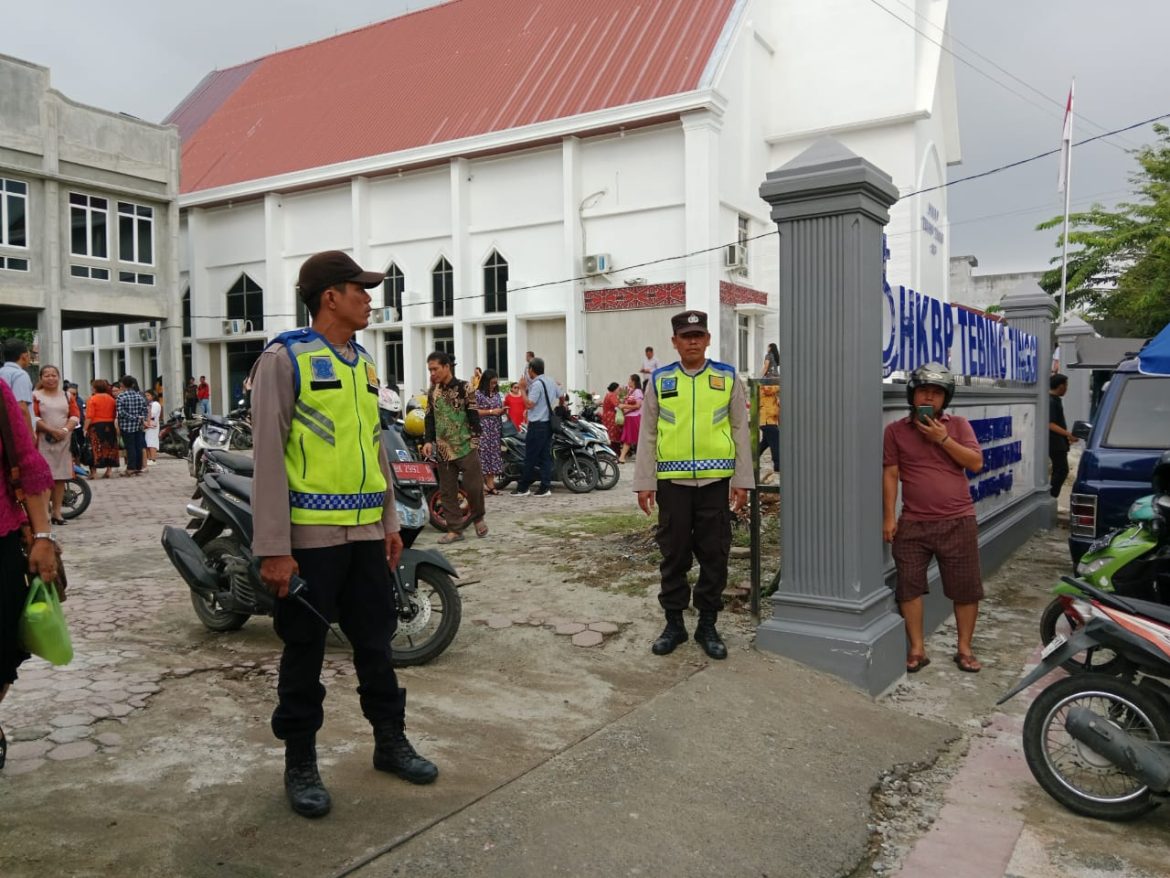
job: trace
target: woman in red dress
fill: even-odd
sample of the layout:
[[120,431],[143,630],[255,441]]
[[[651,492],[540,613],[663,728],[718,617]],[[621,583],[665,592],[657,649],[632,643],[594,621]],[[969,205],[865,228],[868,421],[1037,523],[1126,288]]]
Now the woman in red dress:
[[521,384],[517,381],[512,384],[508,392],[502,400],[510,419],[518,430],[525,424],[527,416],[526,398],[522,390]]
[[620,386],[617,382],[613,382],[608,385],[606,393],[602,401],[602,422],[606,429],[610,444],[616,452],[620,449],[622,432],[622,426],[617,423],[616,416],[620,402],[618,392]]

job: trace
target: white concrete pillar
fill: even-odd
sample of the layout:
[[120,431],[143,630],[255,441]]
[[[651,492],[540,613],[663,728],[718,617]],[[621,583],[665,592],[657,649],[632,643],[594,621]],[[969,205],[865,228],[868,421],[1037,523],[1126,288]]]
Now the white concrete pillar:
[[[567,264],[564,277],[577,277],[581,275],[583,252],[580,207],[582,198],[581,187],[581,144],[578,137],[565,137],[562,142],[563,236]],[[566,363],[565,388],[588,388],[590,384],[585,353],[588,343],[584,298],[585,280],[570,281],[570,305],[566,318]],[[517,351],[519,358],[514,360],[518,364],[523,361],[524,351]]]
[[[719,244],[719,138],[722,125],[721,117],[711,110],[683,114],[685,185],[685,249],[689,253],[707,250]],[[707,311],[711,341],[708,356],[721,360],[720,352],[725,332],[735,338],[736,326],[723,327],[719,318],[719,286],[722,262],[721,253],[714,251],[685,260],[686,308]]]
[[454,284],[454,340],[458,374],[465,378],[474,367],[474,333],[464,322],[483,313],[482,298],[475,298],[475,292],[481,292],[470,249],[470,164],[466,159],[456,158],[450,161],[451,235],[451,253],[449,259],[453,268]]

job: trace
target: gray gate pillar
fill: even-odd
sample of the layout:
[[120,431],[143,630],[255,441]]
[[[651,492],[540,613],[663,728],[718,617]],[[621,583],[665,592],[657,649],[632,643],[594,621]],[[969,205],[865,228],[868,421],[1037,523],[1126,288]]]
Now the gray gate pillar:
[[[1036,416],[1033,426],[1033,465],[1034,487],[1037,497],[1042,501],[1048,494],[1049,485],[1048,466],[1048,448],[1049,378],[1052,363],[1053,299],[1034,282],[1025,282],[1005,295],[1000,302],[1001,312],[1009,325],[1037,337],[1037,351]],[[1046,502],[1038,502],[1036,524],[1049,529],[1056,521],[1056,500],[1048,497]]]
[[883,582],[881,471],[883,423],[881,371],[883,230],[898,192],[887,174],[828,137],[769,175],[760,190],[779,231],[781,581],[773,599],[773,615],[758,628],[757,645],[838,676],[876,695],[889,687],[904,671],[904,633],[890,590]]
[[1069,388],[1063,401],[1065,413],[1069,428],[1077,420],[1090,420],[1092,370],[1074,368],[1079,361],[1078,345],[1083,339],[1095,337],[1096,333],[1093,327],[1075,315],[1070,315],[1055,331],[1057,343],[1060,347],[1060,371],[1069,377]]

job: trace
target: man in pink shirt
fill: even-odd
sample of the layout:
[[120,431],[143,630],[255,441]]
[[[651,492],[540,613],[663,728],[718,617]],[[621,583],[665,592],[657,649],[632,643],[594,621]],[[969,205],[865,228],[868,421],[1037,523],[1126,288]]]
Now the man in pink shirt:
[[[883,540],[890,542],[897,569],[896,599],[904,621],[908,641],[907,672],[914,673],[931,663],[925,652],[923,622],[923,596],[928,592],[927,569],[932,557],[938,560],[944,593],[953,603],[958,635],[958,648],[953,660],[961,671],[974,673],[982,669],[972,650],[972,639],[983,589],[981,583],[977,524],[966,472],[978,473],[983,467],[982,451],[967,419],[942,413],[954,395],[955,381],[950,371],[939,363],[928,363],[914,370],[906,387],[911,415],[886,426],[883,445]],[[896,516],[899,481],[902,488],[901,518]]]

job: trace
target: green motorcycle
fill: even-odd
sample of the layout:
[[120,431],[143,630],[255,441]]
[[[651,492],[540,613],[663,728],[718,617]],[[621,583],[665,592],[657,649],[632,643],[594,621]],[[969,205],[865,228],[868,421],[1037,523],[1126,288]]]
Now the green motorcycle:
[[[1158,516],[1154,503],[1155,495],[1151,494],[1134,501],[1127,513],[1129,525],[1104,535],[1093,543],[1082,557],[1076,568],[1077,576],[1103,591],[1170,605],[1170,588],[1158,582],[1157,565],[1165,562],[1164,553],[1159,551]],[[1072,600],[1085,598],[1075,586],[1062,581],[1051,590],[1056,597],[1045,609],[1040,622],[1041,642],[1048,645],[1059,634],[1067,638],[1083,624],[1073,608]],[[1109,650],[1098,649],[1075,655],[1061,666],[1069,672],[1091,671],[1113,675],[1121,670],[1121,660]]]

